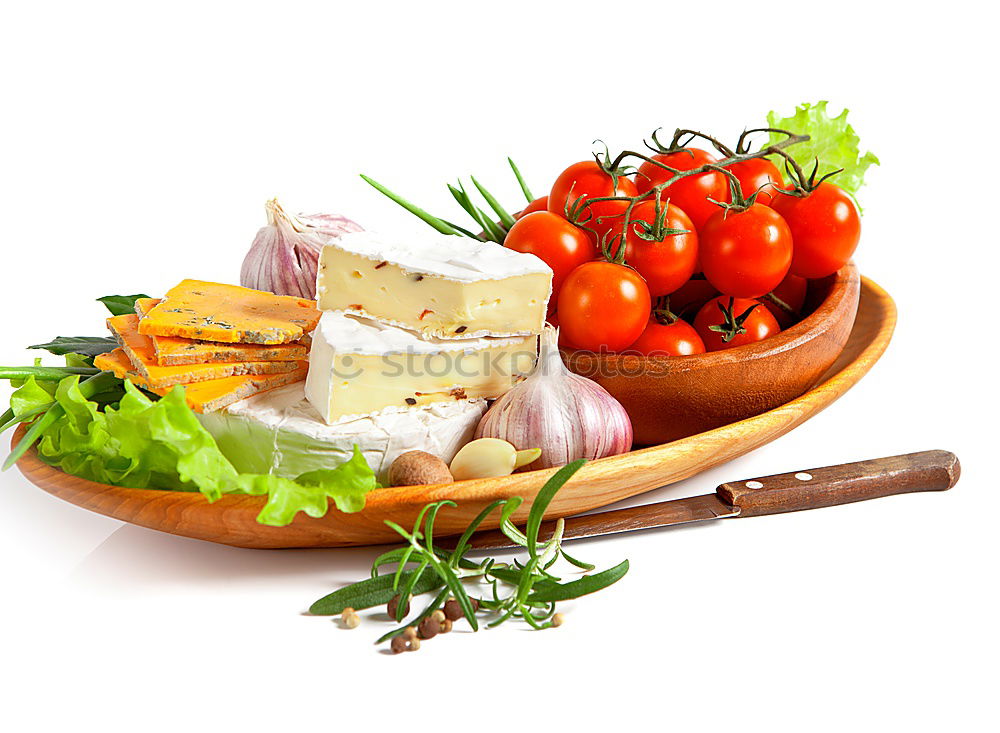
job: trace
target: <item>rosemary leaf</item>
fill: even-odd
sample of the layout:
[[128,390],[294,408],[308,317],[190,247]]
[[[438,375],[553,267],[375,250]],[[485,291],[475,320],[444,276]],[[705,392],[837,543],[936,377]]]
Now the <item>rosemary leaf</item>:
[[579,459],[560,468],[543,486],[539,491],[531,506],[525,532],[529,554],[533,560],[537,557],[538,533],[546,510],[552,499],[559,490],[585,463],[586,459]]
[[630,563],[626,560],[618,565],[596,574],[583,577],[577,580],[537,589],[524,600],[528,603],[537,603],[561,601],[573,599],[598,591],[613,584],[622,578],[627,573]]
[[[341,613],[345,608],[365,609],[388,603],[396,593],[393,587],[393,575],[387,574],[359,582],[333,592],[313,603],[308,611],[315,615],[333,615]],[[417,595],[436,590],[445,583],[432,569],[428,568],[421,573],[413,587],[412,594]],[[403,580],[407,581],[413,570],[403,573]]]

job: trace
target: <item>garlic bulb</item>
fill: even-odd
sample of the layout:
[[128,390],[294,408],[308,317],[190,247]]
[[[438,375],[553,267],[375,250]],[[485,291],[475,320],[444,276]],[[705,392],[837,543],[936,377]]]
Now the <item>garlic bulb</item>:
[[476,438],[491,437],[506,440],[519,449],[541,448],[541,457],[530,465],[531,469],[560,466],[580,458],[594,459],[626,452],[631,448],[633,433],[630,419],[621,404],[596,382],[570,372],[563,362],[557,345],[558,331],[547,325],[541,337],[541,350],[535,369],[528,377],[497,400],[483,417],[477,429]]
[[259,230],[242,266],[240,281],[244,287],[286,295],[314,299],[316,295],[317,259],[324,245],[348,232],[362,231],[362,227],[347,218],[326,214],[291,216],[284,211],[275,198],[266,203],[268,224]]

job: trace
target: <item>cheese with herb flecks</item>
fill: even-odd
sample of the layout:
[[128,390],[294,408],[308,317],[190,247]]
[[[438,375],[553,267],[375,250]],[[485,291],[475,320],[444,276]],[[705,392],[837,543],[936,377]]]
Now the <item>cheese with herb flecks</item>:
[[149,337],[141,335],[138,331],[139,318],[135,315],[123,315],[110,318],[106,322],[137,373],[142,376],[150,387],[157,388],[248,374],[271,374],[293,372],[300,368],[300,363],[293,361],[280,361],[211,363],[167,366],[161,366],[157,363],[155,351]]
[[142,335],[176,337],[228,343],[283,344],[299,340],[314,328],[320,316],[313,301],[235,286],[194,280],[185,280],[167,293],[165,298],[140,320],[139,331]]
[[[177,337],[148,336],[155,352],[157,365],[170,366],[223,362],[230,363],[241,362],[284,361],[289,362],[308,360],[308,347],[304,341],[285,344],[266,345],[262,344],[232,344],[195,340]],[[137,315],[142,318],[160,302],[157,298],[141,298],[136,300],[135,307]]]
[[542,331],[552,287],[552,270],[536,256],[515,251],[493,242],[482,242],[455,236],[387,238],[368,231],[349,233],[325,246],[320,256],[317,286],[318,307],[324,311],[344,311],[418,332],[424,336],[446,339],[537,334]]
[[[187,404],[196,412],[205,413],[217,410],[254,395],[299,381],[304,380],[308,367],[307,363],[300,363],[295,371],[278,374],[232,376],[184,385]],[[136,371],[125,352],[120,347],[111,352],[97,356],[93,362],[98,369],[113,372],[119,379],[126,379],[141,387],[161,396],[166,395],[175,386],[163,387],[154,387],[140,374]]]
[[531,371],[537,356],[537,336],[454,340],[423,338],[407,330],[338,312],[326,312],[313,335],[306,389],[307,398],[329,424],[348,417],[366,415],[387,409],[396,409],[471,398],[496,398],[509,390],[521,376]]

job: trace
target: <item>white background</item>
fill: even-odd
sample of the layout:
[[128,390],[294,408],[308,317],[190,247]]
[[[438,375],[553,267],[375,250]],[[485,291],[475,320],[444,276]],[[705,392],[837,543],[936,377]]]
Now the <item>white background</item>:
[[587,158],[594,138],[631,148],[655,127],[698,126],[730,137],[762,122],[767,111],[821,98],[850,108],[853,125],[882,160],[860,195],[866,214],[858,263],[899,302],[900,324],[888,353],[858,387],[812,421],[748,457],[642,498],[652,500],[709,492],[721,481],[930,448],[953,449],[963,460],[964,478],[951,493],[913,495],[817,511],[586,542],[574,552],[605,567],[628,556],[633,571],[615,588],[567,606],[564,627],[536,634],[513,625],[483,634],[455,633],[402,657],[385,656],[370,644],[386,625],[373,619],[354,632],[302,614],[313,599],[364,575],[376,550],[245,551],[162,535],[91,514],[46,495],[13,472],[0,476],[0,726],[7,730],[266,730],[415,727],[434,730],[567,725],[681,730],[996,730],[997,641],[994,443],[996,310],[996,173],[988,170],[997,133],[995,23],[967,3],[841,4],[494,3],[323,4],[174,2],[163,4],[58,3],[6,5],[0,27],[1,364],[22,364],[35,355],[21,347],[59,335],[100,334],[105,314],[93,298],[107,293],[161,292],[185,276],[236,282],[242,258],[274,194],[293,209],[343,212],[370,228],[405,231],[419,225],[356,177],[363,171],[437,212],[455,213],[443,183],[473,172],[512,204],[519,199],[504,158],[512,154],[538,192],[570,162]]

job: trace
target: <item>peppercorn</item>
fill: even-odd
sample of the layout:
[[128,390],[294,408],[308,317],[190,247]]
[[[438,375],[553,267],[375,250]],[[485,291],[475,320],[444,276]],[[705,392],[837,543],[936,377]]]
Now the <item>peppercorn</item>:
[[409,641],[417,639],[418,637],[416,628],[412,626],[408,626],[401,635]]
[[343,610],[341,617],[341,622],[346,628],[353,629],[358,627],[361,621],[360,618],[353,608],[348,607]]
[[[397,595],[392,597],[387,605],[387,612],[390,617],[394,619],[397,618],[397,612],[401,598]],[[409,599],[407,599],[403,612],[404,618],[410,611],[410,606]]]
[[551,622],[552,627],[558,627],[563,624],[564,618],[561,613],[557,613],[552,616]]
[[393,654],[398,654],[407,651],[409,645],[406,639],[401,636],[396,636],[391,640],[390,647]]
[[440,623],[433,616],[429,616],[421,621],[418,628],[419,637],[423,639],[430,639],[437,635],[440,631]]
[[431,614],[431,618],[433,618],[438,621],[439,625],[443,623],[446,619],[444,612],[438,609]]
[[453,622],[449,619],[446,618],[441,624],[440,633],[447,633],[451,631],[453,627]]
[[450,599],[443,605],[443,612],[446,618],[451,621],[455,621],[459,619],[463,616],[463,612],[459,603],[456,599]]

